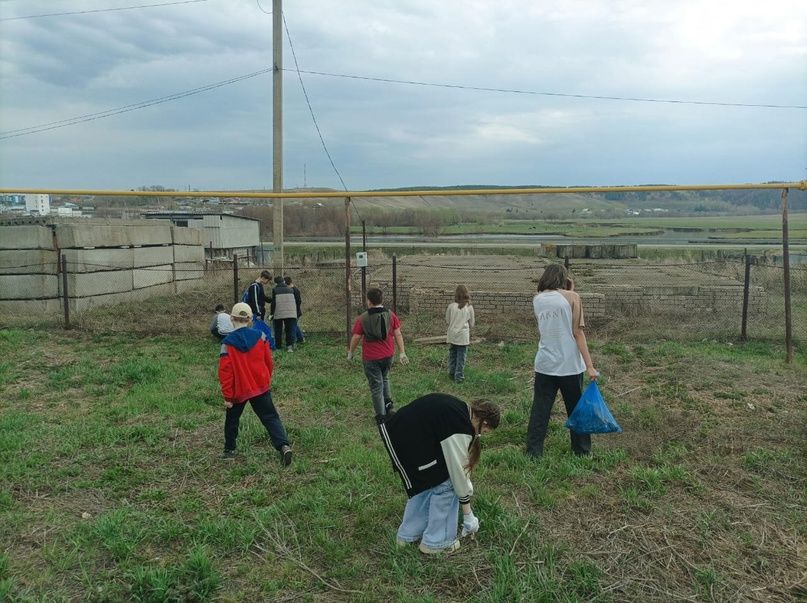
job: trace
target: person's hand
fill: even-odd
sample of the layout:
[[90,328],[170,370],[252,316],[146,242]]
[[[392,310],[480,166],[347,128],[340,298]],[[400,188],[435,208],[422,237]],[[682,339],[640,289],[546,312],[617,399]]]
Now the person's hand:
[[587,375],[590,380],[595,381],[599,378],[600,374],[593,366],[591,367],[586,369],[586,371]]
[[480,522],[478,518],[471,512],[463,515],[463,521],[462,528],[461,537],[466,537],[466,536],[475,534],[479,530],[480,526]]
[[349,350],[347,353],[347,360],[349,363],[352,362],[353,358],[353,352]]
[[224,403],[225,409],[229,409],[233,407],[233,402],[229,400],[225,399]]
[[405,365],[409,364],[409,360],[406,354],[407,353],[402,352],[399,356],[399,360],[400,364]]

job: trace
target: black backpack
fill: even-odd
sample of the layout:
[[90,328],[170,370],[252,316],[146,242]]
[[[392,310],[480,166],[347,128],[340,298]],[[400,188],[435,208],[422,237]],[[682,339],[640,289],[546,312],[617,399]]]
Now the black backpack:
[[372,308],[361,315],[361,323],[366,341],[383,341],[387,339],[390,331],[391,318],[390,311],[385,308]]

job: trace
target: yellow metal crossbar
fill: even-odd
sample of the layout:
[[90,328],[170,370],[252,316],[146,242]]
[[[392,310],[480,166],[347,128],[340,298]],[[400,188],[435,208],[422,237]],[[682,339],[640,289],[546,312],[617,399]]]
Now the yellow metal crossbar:
[[43,194],[77,196],[165,197],[207,198],[304,198],[309,199],[336,198],[439,196],[497,195],[513,195],[587,193],[684,191],[784,189],[789,188],[807,191],[807,179],[799,182],[790,182],[750,184],[666,185],[609,186],[597,187],[502,188],[488,189],[390,190],[368,191],[328,191],[286,192],[281,193],[266,191],[151,191],[117,190],[63,189],[22,189],[0,188],[0,194]]

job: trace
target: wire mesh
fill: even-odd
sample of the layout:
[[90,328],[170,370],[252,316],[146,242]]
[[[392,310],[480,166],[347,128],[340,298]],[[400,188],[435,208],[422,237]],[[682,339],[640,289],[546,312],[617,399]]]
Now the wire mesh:
[[[573,260],[568,268],[582,300],[587,329],[594,335],[637,340],[648,337],[679,339],[740,337],[744,299],[745,262],[741,259],[732,258],[689,262],[649,262],[638,260]],[[397,259],[397,282],[393,283],[393,258],[376,251],[365,272],[367,287],[381,287],[387,307],[395,305],[407,337],[439,337],[445,333],[445,311],[460,283],[468,288],[477,318],[474,336],[494,340],[529,341],[538,338],[531,303],[543,267],[557,259],[535,256],[476,255],[408,255]],[[143,287],[131,289],[132,269],[113,264],[66,263],[68,275],[75,276],[70,287],[82,286],[83,290],[69,290],[72,327],[95,332],[144,333],[203,333],[208,329],[218,303],[230,308],[262,270],[270,268],[243,261],[209,261],[202,266],[165,265],[137,268]],[[362,269],[350,266],[350,310],[345,308],[346,273],[343,259],[324,259],[315,263],[289,264],[282,276],[291,276],[302,295],[301,327],[308,333],[345,334],[346,316],[356,317],[363,309]],[[785,328],[783,266],[756,260],[752,261],[748,291],[747,335],[749,339],[784,341]],[[32,295],[29,299],[1,300],[0,309],[12,302],[49,301],[37,318],[57,323],[62,310],[62,281],[58,264],[46,263],[28,266],[0,266],[0,273],[12,272],[55,281],[51,300]],[[791,266],[793,337],[799,345],[807,339],[807,265]],[[26,320],[12,312],[2,312],[0,318],[5,325]],[[115,295],[116,279],[127,281],[128,295]]]

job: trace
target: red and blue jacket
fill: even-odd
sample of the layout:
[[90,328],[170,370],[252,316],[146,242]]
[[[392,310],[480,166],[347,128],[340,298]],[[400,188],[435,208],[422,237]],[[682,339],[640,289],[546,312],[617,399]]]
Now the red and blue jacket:
[[273,367],[273,358],[270,346],[262,332],[246,327],[241,327],[232,332],[222,341],[218,371],[222,394],[225,400],[237,404],[243,403],[270,390]]

